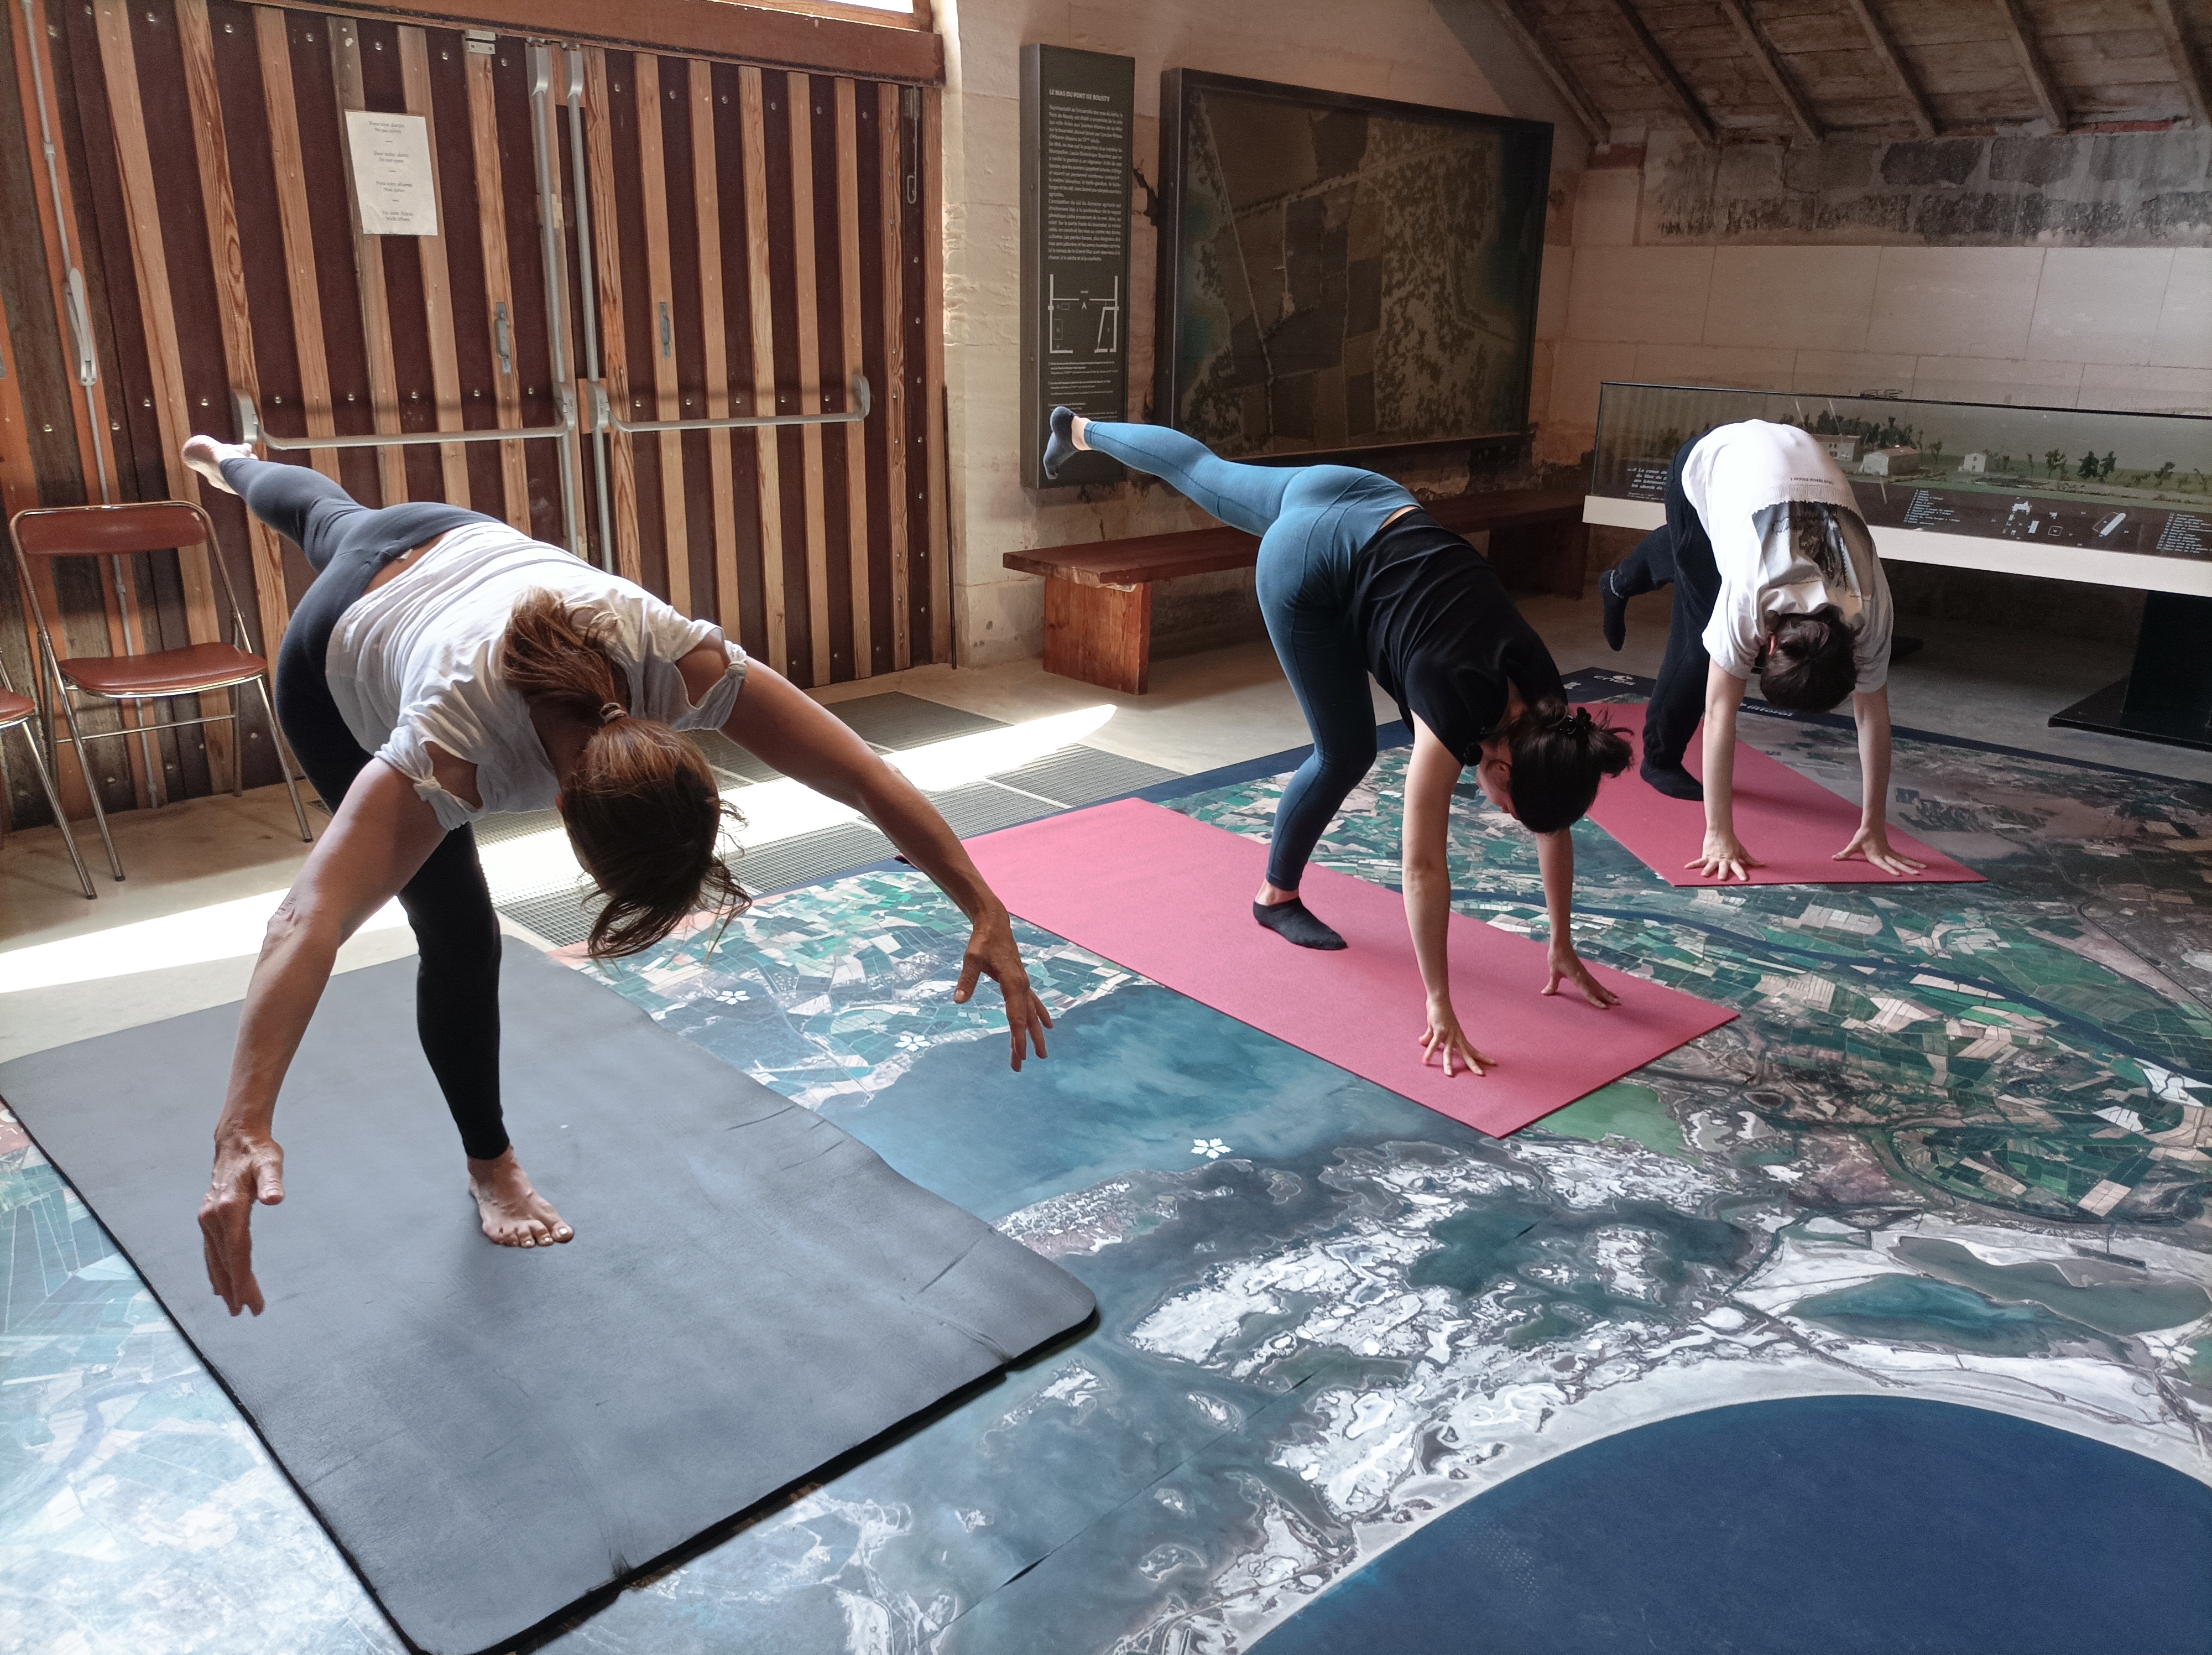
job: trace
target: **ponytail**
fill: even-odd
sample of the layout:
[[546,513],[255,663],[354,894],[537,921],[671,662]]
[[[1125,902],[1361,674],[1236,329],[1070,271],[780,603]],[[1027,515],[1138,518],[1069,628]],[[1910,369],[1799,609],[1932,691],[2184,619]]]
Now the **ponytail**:
[[1510,797],[1516,818],[1534,832],[1547,833],[1566,828],[1583,817],[1595,797],[1601,778],[1621,774],[1632,754],[1627,739],[1607,721],[1593,718],[1587,708],[1569,709],[1562,698],[1547,696],[1525,709],[1503,732],[1511,756]]
[[724,821],[742,819],[722,800],[713,772],[698,750],[672,726],[632,714],[621,697],[628,676],[610,650],[607,618],[570,608],[557,594],[538,589],[518,601],[503,642],[500,666],[505,681],[534,709],[545,706],[590,727],[580,753],[561,793],[560,809],[577,858],[605,896],[586,946],[594,960],[636,953],[664,940],[702,906],[726,916],[742,911],[750,901],[717,848]]

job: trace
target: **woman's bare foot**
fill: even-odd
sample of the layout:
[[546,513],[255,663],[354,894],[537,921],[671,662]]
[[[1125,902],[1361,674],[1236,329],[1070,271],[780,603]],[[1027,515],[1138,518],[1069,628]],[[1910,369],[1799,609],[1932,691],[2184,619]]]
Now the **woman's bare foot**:
[[495,1160],[468,1159],[470,1193],[477,1202],[484,1234],[497,1244],[526,1248],[568,1242],[574,1233],[550,1203],[537,1193],[511,1147]]
[[252,449],[248,445],[223,443],[206,435],[194,435],[182,447],[181,456],[189,467],[216,487],[227,492],[235,493],[222,475],[219,464],[225,459],[256,458]]

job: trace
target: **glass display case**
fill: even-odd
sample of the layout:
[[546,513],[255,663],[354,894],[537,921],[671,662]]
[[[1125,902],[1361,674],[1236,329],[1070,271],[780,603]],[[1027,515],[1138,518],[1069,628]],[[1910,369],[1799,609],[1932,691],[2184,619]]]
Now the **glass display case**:
[[2051,716],[2051,722],[2212,751],[2212,417],[1621,383],[1603,385],[1585,520],[1648,531],[1663,523],[1665,484],[1673,457],[1684,443],[1721,424],[1755,419],[1799,426],[1823,443],[1847,476],[1882,557],[2130,587],[2148,594],[2130,675]]
[[1849,478],[1884,557],[2212,596],[2212,417],[1631,384],[1603,385],[1587,520],[1636,528],[1657,526],[1670,459],[1681,444],[1720,424],[1753,419],[1798,425],[1820,440]]

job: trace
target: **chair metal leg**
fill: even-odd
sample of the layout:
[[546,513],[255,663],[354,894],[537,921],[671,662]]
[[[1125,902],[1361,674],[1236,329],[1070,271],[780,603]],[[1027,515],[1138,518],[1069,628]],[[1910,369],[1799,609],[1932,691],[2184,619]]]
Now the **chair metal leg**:
[[97,891],[79,850],[57,788],[46,764],[35,732],[27,724],[17,727],[22,729],[33,765],[70,855],[87,899],[96,899]]
[[303,840],[312,843],[313,837],[293,776],[293,761],[275,718],[267,679],[264,676],[252,681],[260,698],[271,735],[274,750],[278,759]]
[[91,803],[98,829],[109,857],[113,878],[119,883],[126,879],[100,801],[98,782],[87,758],[87,750],[75,717],[73,706],[65,682],[58,685],[56,694],[70,730],[70,737]]

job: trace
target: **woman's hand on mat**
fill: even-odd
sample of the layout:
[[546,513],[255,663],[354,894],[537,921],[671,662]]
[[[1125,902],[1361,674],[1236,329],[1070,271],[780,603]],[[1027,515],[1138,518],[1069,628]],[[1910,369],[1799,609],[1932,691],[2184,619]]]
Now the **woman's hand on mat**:
[[1862,825],[1847,845],[1832,859],[1841,862],[1860,854],[1873,866],[1894,875],[1907,876],[1923,871],[1926,865],[1905,857],[1892,849],[1887,837],[1886,827],[1882,825]]
[[1425,1030],[1420,1040],[1424,1051],[1423,1068],[1439,1059],[1447,1077],[1455,1074],[1455,1056],[1462,1068],[1480,1076],[1496,1062],[1474,1047],[1460,1024],[1451,1004],[1431,998],[1428,1002]]
[[1727,879],[1741,879],[1748,881],[1750,869],[1765,865],[1749,855],[1732,832],[1708,829],[1701,854],[1685,864],[1686,867],[1695,868],[1706,874]]
[[1572,983],[1591,1005],[1603,1008],[1619,1004],[1619,996],[1596,980],[1571,945],[1563,941],[1553,941],[1548,955],[1548,979],[1543,993],[1549,995],[1557,994],[1563,982]]
[[1018,1073],[1031,1044],[1039,1058],[1048,1057],[1044,1031],[1053,1025],[1048,1011],[1031,987],[1005,909],[994,904],[993,910],[975,922],[964,958],[961,977],[953,995],[954,1002],[964,1004],[972,997],[981,976],[988,975],[999,983],[1004,997],[1010,1029],[1012,1068]]
[[210,1187],[198,1214],[206,1265],[213,1293],[223,1299],[232,1317],[245,1308],[259,1316],[265,1302],[251,1268],[250,1219],[255,1204],[274,1205],[283,1202],[283,1149],[273,1139],[264,1136],[239,1136],[219,1139]]

